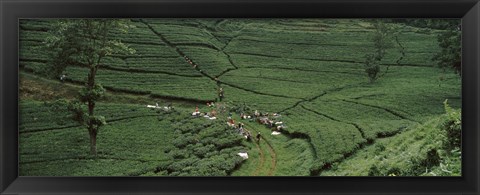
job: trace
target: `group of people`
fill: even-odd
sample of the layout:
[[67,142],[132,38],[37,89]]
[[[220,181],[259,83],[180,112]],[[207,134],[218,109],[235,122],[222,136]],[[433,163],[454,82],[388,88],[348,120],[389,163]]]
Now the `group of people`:
[[210,107],[215,107],[215,106],[214,102],[209,102],[211,103],[207,102],[207,106]]
[[[278,121],[279,117],[281,117],[281,115],[277,113],[269,114],[268,112],[266,113],[261,113],[257,111],[259,110],[255,110],[254,115],[255,118],[257,122],[266,126],[272,130],[272,131],[276,131],[280,132],[282,130],[286,128],[282,121]],[[247,118],[251,116],[246,116]]]
[[195,63],[185,55],[184,54],[184,59],[191,65],[192,65],[193,68],[197,68],[197,64]]
[[[240,115],[241,120],[246,120],[255,121],[261,124],[266,126],[272,130],[277,136],[281,130],[285,128],[283,122],[278,120],[281,115],[276,113],[271,114],[267,113],[261,113],[256,110],[253,114],[249,115],[242,112]],[[227,119],[227,125],[231,128],[236,130],[236,132],[245,137],[249,141],[253,139],[251,132],[245,129],[245,124],[242,122],[236,122],[233,118],[230,112]],[[214,102],[208,102],[206,105],[210,108],[214,108],[209,112],[200,112],[198,106],[195,107],[195,111],[192,114],[192,116],[197,117],[203,117],[208,118],[212,120],[217,119],[217,115],[216,106]],[[258,143],[262,137],[259,131],[255,137]]]
[[[196,106],[195,110],[192,114],[192,116],[197,117],[203,117],[207,118],[211,120],[213,120],[217,119],[217,113],[216,109],[212,109],[210,112],[200,112],[198,106]],[[208,103],[206,104],[210,107],[214,107],[213,101],[212,103]]]
[[246,136],[247,139],[251,136],[249,132],[245,129],[245,127],[244,123],[239,122],[238,124],[235,124],[235,120],[231,117],[229,116],[227,121],[227,125],[232,128],[233,128],[240,134]]
[[[249,141],[253,140],[252,139],[252,135],[251,132],[246,129],[245,128],[245,124],[241,122],[239,122],[236,126],[235,121],[231,116],[229,116],[227,121],[227,125],[232,128],[234,128],[237,132],[238,133],[243,136]],[[261,138],[261,135],[259,131],[256,136],[257,143],[258,142],[259,142]]]

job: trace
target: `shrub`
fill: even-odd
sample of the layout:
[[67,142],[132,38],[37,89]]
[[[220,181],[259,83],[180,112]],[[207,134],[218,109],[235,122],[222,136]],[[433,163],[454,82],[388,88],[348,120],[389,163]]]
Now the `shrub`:
[[201,144],[196,144],[196,146],[193,150],[193,153],[200,158],[204,158],[206,154],[210,151],[211,151],[215,149],[214,145],[208,145],[204,146]]
[[379,154],[387,148],[381,143],[379,143],[375,145],[375,149],[374,153],[377,155]]
[[387,172],[388,174],[386,175],[391,176],[398,176],[402,174],[402,172],[400,168],[396,167],[394,167],[390,168]]
[[425,167],[430,167],[435,166],[439,164],[440,160],[439,153],[438,155],[437,149],[433,148],[434,149],[431,149],[427,152],[425,161],[423,163]]
[[188,153],[184,150],[174,149],[175,150],[171,150],[169,154],[175,159],[183,159],[188,157]]
[[451,156],[446,156],[442,158],[440,164],[439,162],[439,166],[433,168],[432,171],[424,175],[444,176],[460,176],[462,172],[461,171],[461,152],[459,149],[455,149],[449,152]]
[[376,165],[372,165],[369,170],[368,175],[369,176],[380,176],[381,174],[381,173],[377,166]]
[[444,100],[444,105],[446,113],[446,120],[441,124],[441,128],[445,131],[445,139],[444,146],[447,151],[448,151],[452,150],[456,148],[460,148],[461,142],[461,111],[451,108],[448,104],[448,100]]
[[181,136],[173,140],[172,143],[178,148],[183,148],[190,144],[197,143],[197,139],[195,137],[190,135],[191,136],[185,135],[187,136]]

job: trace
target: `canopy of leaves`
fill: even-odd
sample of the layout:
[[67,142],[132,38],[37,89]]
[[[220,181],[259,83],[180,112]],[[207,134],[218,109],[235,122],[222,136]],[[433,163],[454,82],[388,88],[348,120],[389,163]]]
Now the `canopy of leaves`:
[[377,21],[373,21],[374,32],[372,40],[374,48],[374,52],[365,56],[365,63],[364,67],[365,71],[371,82],[375,81],[379,77],[380,67],[380,63],[384,57],[387,49],[393,46],[393,39],[392,39],[395,35],[395,31],[392,27],[380,20],[375,20]]
[[438,43],[442,50],[434,56],[433,60],[437,61],[440,68],[444,68],[454,69],[456,73],[461,74],[461,32],[459,20],[448,20],[444,21],[445,31],[441,32],[437,37]]
[[69,65],[75,65],[92,67],[100,65],[102,59],[107,56],[115,54],[128,53],[134,53],[135,51],[120,41],[110,37],[110,33],[114,31],[121,31],[125,32],[132,27],[127,20],[122,20],[118,19],[114,20],[110,19],[71,19],[65,20],[59,19],[50,32],[50,36],[46,38],[45,42],[47,47],[51,52],[52,76],[59,76],[65,69]]

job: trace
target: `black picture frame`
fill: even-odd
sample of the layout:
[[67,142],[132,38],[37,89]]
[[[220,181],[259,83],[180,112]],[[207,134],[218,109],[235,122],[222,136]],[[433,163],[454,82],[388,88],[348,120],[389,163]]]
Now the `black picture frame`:
[[[480,194],[479,153],[480,144],[479,129],[480,96],[479,92],[480,64],[480,4],[478,0],[319,0],[201,0],[126,1],[84,0],[40,0],[36,1],[26,0],[0,0],[0,41],[1,45],[0,90],[0,190],[2,194],[117,194],[121,193],[156,194],[316,194],[476,194]],[[214,17],[231,18],[275,18],[282,17],[307,18],[377,18],[462,18],[462,112],[463,129],[462,142],[463,152],[462,177],[18,177],[18,18],[63,18],[164,18],[193,17],[210,18]]]

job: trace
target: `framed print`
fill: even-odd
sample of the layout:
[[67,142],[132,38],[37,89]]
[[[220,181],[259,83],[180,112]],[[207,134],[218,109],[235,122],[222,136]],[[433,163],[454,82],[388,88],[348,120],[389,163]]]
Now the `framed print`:
[[355,194],[478,194],[478,114],[479,34],[480,4],[476,1],[287,1],[147,1],[143,2],[125,1],[2,1],[1,36],[2,40],[1,91],[1,191],[6,194],[45,193],[87,194],[96,193],[165,193],[262,194],[266,193]]

